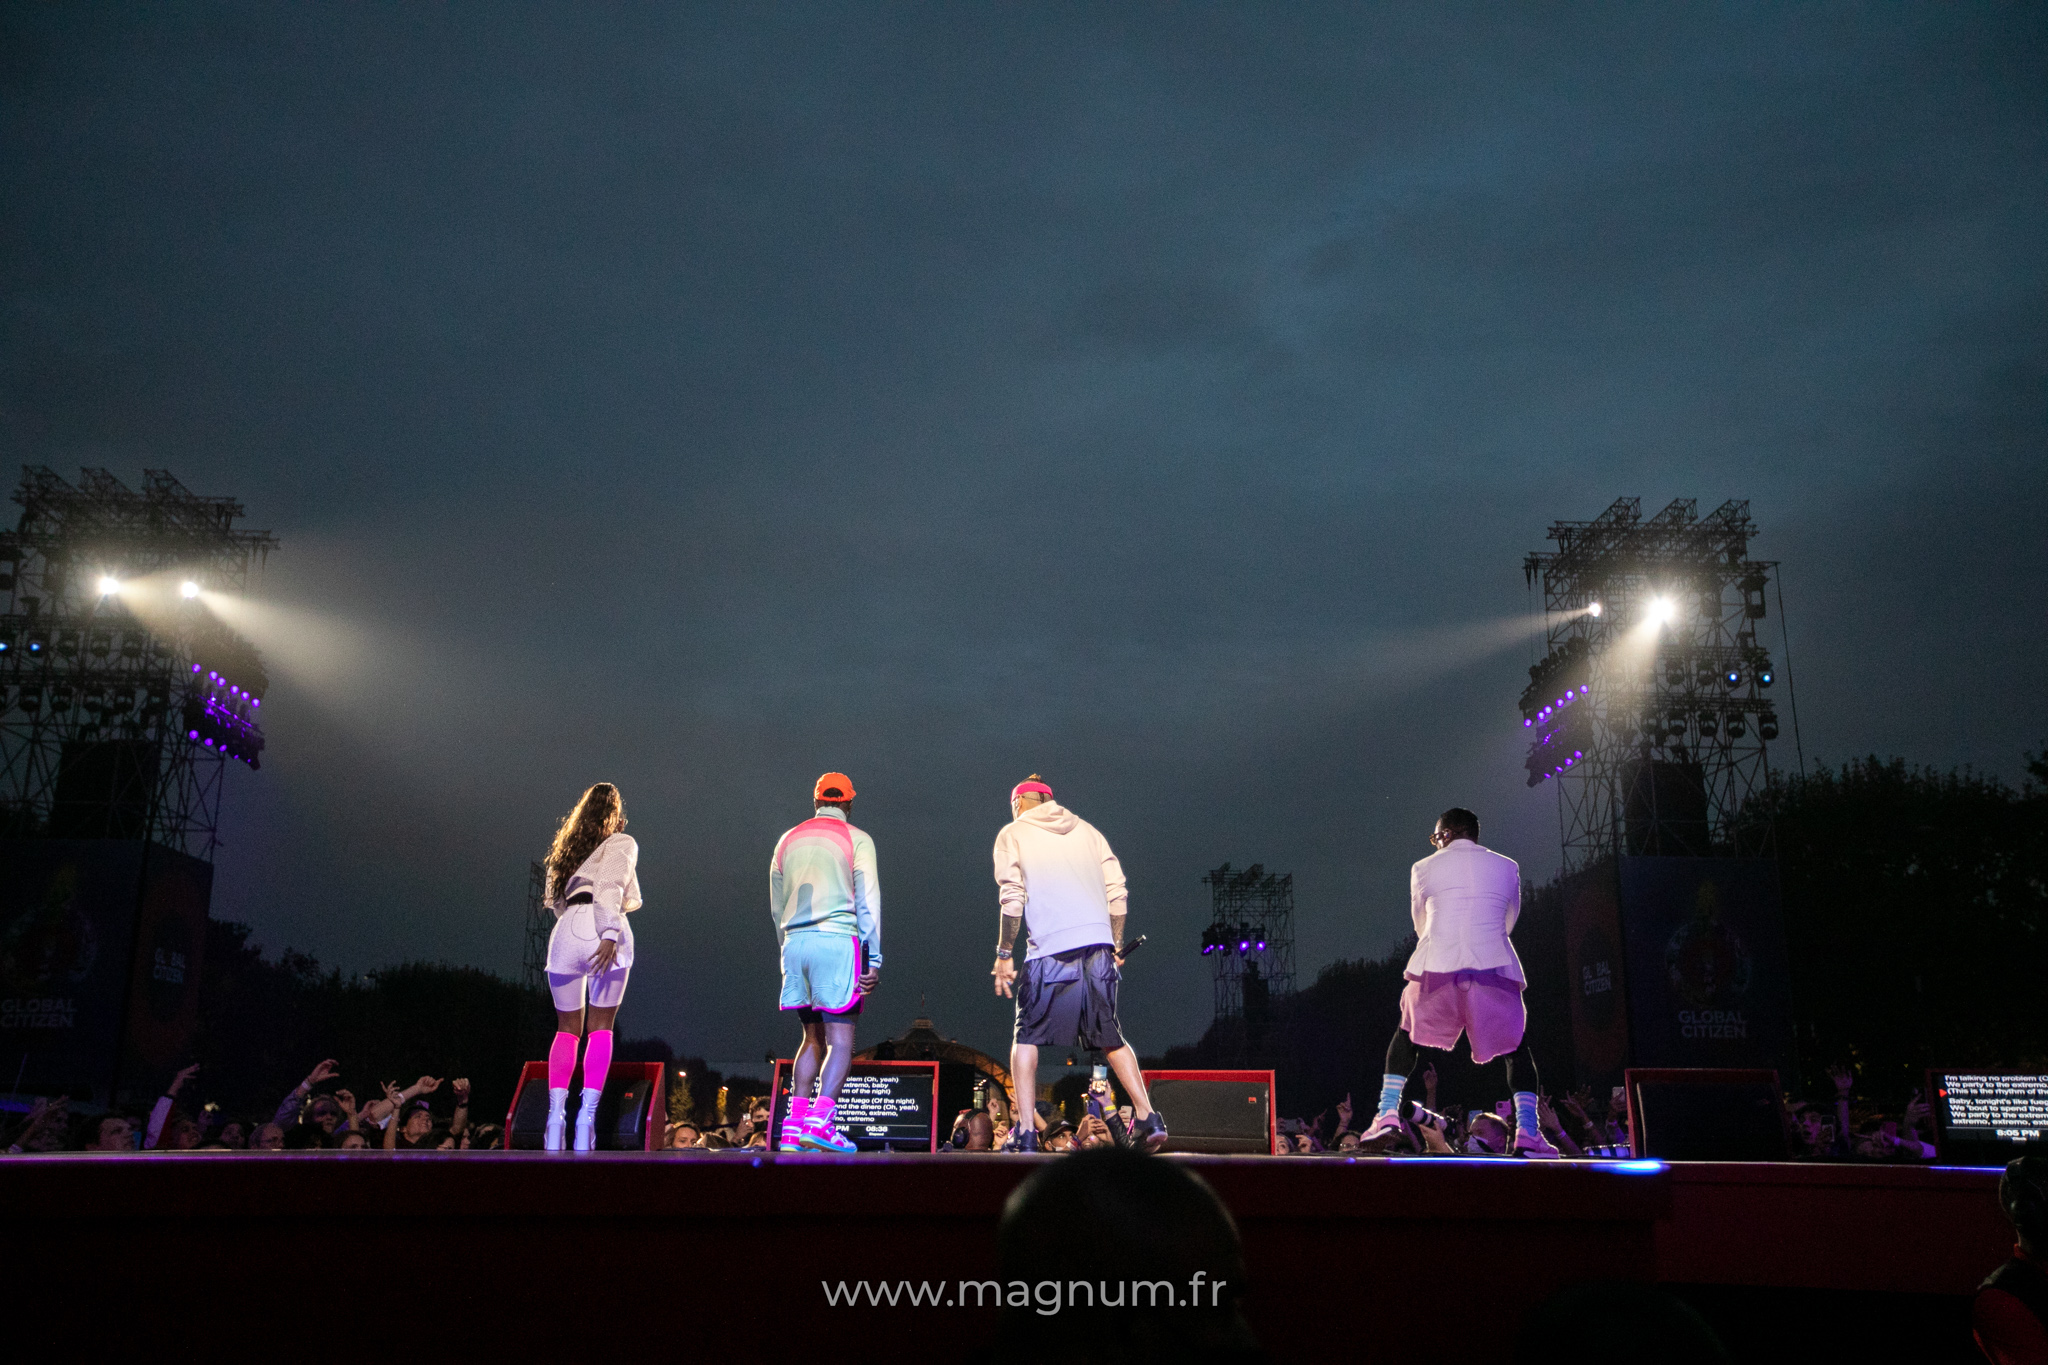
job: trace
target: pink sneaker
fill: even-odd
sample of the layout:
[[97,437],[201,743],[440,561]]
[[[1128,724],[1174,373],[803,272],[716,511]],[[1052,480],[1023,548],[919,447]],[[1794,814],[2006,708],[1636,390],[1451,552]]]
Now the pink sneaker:
[[778,1151],[798,1152],[803,1150],[803,1137],[810,1129],[812,1100],[804,1097],[793,1097],[788,1115],[782,1125],[778,1142]]
[[1522,1127],[1517,1130],[1511,1149],[1513,1155],[1535,1159],[1561,1159],[1561,1153],[1538,1130]]
[[832,1098],[821,1096],[811,1102],[809,1118],[801,1137],[803,1149],[851,1155],[858,1150],[854,1142],[839,1132],[833,1120],[836,1104]]
[[1385,1151],[1404,1131],[1397,1109],[1376,1116],[1374,1121],[1360,1137],[1360,1150],[1376,1153]]

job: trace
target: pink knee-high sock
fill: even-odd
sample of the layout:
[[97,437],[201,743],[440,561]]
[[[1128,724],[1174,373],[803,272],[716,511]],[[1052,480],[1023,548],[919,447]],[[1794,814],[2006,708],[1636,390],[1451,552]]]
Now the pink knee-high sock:
[[[548,1084],[550,1089],[568,1089],[575,1066],[579,1039],[577,1035],[569,1032],[557,1032],[550,1049],[548,1059]],[[606,1046],[609,1054],[609,1039]]]
[[585,1089],[601,1091],[606,1079],[613,1051],[614,1033],[608,1030],[594,1030],[589,1034],[584,1056],[583,1085]]

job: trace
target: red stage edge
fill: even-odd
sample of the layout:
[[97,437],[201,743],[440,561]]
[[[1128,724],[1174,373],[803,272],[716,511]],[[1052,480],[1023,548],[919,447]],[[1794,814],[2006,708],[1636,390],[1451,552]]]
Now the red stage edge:
[[[90,1306],[89,1326],[75,1312],[16,1314],[24,1346],[91,1343],[99,1355],[163,1349],[165,1323],[202,1322],[210,1353],[270,1352],[305,1331],[307,1303],[344,1305],[350,1322],[402,1322],[408,1346],[459,1357],[588,1355],[590,1319],[533,1292],[566,1253],[585,1254],[613,1303],[657,1302],[696,1348],[726,1353],[816,1333],[839,1360],[953,1359],[995,1327],[994,1309],[828,1304],[830,1282],[976,1281],[996,1275],[996,1228],[1006,1199],[1028,1173],[1065,1158],[978,1154],[825,1156],[752,1153],[326,1153],[19,1156],[0,1161],[0,1202],[35,1248],[9,1264],[14,1302]],[[1912,1314],[1967,1326],[1967,1294],[2010,1253],[2011,1234],[1996,1205],[1997,1170],[1780,1164],[1537,1162],[1495,1158],[1163,1157],[1209,1182],[1236,1218],[1246,1250],[1245,1312],[1273,1360],[1349,1358],[1368,1342],[1372,1359],[1511,1354],[1524,1315],[1562,1286],[1594,1280],[1657,1282],[1726,1310],[1716,1324],[1747,1331],[1745,1315],[1773,1304],[1833,1333],[1797,1360],[1839,1360],[1845,1333]],[[397,1273],[380,1246],[439,1247]],[[1473,1265],[1483,1281],[1483,1310],[1473,1309]]]

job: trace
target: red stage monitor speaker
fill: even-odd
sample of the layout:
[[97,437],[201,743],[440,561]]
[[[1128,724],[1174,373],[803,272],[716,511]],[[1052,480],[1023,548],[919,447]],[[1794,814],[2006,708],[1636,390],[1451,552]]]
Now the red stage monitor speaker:
[[[667,1101],[663,1065],[657,1062],[613,1062],[597,1110],[596,1150],[658,1150],[666,1131]],[[547,1062],[531,1061],[526,1063],[507,1115],[504,1146],[508,1150],[543,1150],[548,1105]],[[572,1143],[580,1090],[570,1090],[565,1146]]]
[[1164,1151],[1218,1154],[1272,1154],[1275,1133],[1274,1074],[1271,1070],[1164,1070],[1142,1072],[1151,1103],[1164,1118],[1170,1132]]
[[1673,1161],[1788,1161],[1791,1155],[1777,1071],[1770,1069],[1630,1069],[1624,1073],[1634,1155]]

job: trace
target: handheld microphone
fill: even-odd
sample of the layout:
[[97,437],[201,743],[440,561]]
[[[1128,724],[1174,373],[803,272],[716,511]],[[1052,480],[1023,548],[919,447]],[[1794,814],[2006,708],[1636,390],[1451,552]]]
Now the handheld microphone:
[[1134,940],[1124,946],[1119,955],[1120,959],[1125,961],[1147,942],[1147,936],[1141,935]]

